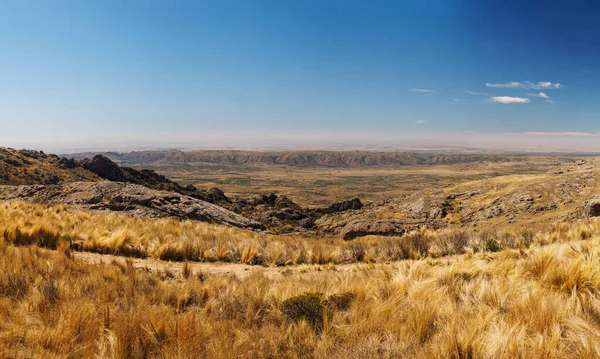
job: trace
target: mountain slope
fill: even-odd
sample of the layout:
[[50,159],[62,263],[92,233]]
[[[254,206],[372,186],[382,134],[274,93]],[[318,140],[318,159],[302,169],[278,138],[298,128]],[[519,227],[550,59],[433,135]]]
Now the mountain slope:
[[74,160],[46,154],[40,151],[22,150],[17,150],[0,147],[0,184],[11,184],[15,185],[36,184],[55,184],[64,182],[83,181],[98,181],[102,179],[97,175],[80,167]]

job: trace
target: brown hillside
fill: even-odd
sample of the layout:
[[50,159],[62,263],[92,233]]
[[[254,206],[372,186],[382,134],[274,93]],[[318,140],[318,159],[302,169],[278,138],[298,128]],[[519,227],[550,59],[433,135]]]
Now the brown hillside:
[[54,155],[45,154],[44,152],[28,150],[17,150],[0,147],[0,184],[12,184],[16,185],[35,184],[56,184],[65,182],[82,181],[97,181],[101,179],[96,174],[79,167],[76,161],[71,160]]

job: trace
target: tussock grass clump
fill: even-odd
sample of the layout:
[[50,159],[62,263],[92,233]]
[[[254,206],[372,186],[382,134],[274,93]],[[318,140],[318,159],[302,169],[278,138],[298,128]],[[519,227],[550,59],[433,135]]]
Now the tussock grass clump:
[[323,293],[308,292],[285,300],[282,304],[281,309],[283,314],[290,319],[297,322],[303,320],[309,324],[320,334],[323,330],[325,320],[331,320],[333,314],[336,310],[345,311],[349,309],[356,296],[354,294],[347,292],[339,294],[335,294],[327,298]]
[[29,284],[26,278],[15,273],[3,273],[0,279],[0,297],[5,297],[13,299],[18,300],[24,297],[27,293],[29,289]]
[[3,237],[6,241],[15,245],[27,246],[33,244],[52,249],[56,249],[61,239],[58,231],[44,224],[37,223],[27,228],[22,228],[17,225],[11,225],[4,227],[3,233]]

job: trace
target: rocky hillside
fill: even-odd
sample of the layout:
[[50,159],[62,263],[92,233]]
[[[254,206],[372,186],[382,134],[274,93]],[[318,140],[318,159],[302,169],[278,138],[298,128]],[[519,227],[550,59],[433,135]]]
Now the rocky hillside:
[[[102,154],[112,160],[123,164],[166,163],[204,163],[234,165],[280,165],[304,167],[324,166],[329,167],[393,166],[416,165],[429,165],[483,162],[505,162],[522,160],[522,156],[491,155],[479,154],[435,155],[400,152],[340,151],[297,151],[275,152],[209,150],[184,152],[177,150],[165,150],[163,151],[137,151],[126,153],[107,152]],[[93,157],[97,153],[81,153],[68,155],[80,159]]]
[[61,157],[54,155],[45,154],[44,152],[27,150],[17,150],[0,147],[0,184],[56,184],[65,182],[82,181],[97,181],[102,179],[98,175],[83,168],[74,160]]
[[104,179],[115,182],[123,182],[141,185],[153,189],[174,192],[217,204],[225,204],[229,203],[229,199],[220,190],[216,188],[204,190],[198,190],[195,186],[189,185],[184,187],[173,181],[151,170],[138,170],[127,167],[121,167],[105,156],[103,155],[96,155],[91,159],[76,160],[77,165],[95,174]]
[[444,188],[426,188],[413,194],[376,203],[371,203],[359,209],[338,214],[327,214],[316,220],[314,225],[321,233],[339,236],[349,239],[368,234],[387,235],[401,233],[407,228],[422,226],[432,227],[449,226],[468,227],[480,230],[494,230],[498,228],[518,228],[526,232],[534,231],[540,226],[568,222],[587,217],[600,216],[600,201],[597,197],[600,192],[600,184],[597,179],[599,162],[595,159],[588,159],[560,165],[548,173],[533,175],[511,175],[495,177],[483,180],[469,181]]
[[5,175],[0,187],[0,200],[22,199],[51,204],[61,204],[80,207],[86,209],[120,211],[147,217],[171,217],[223,224],[250,229],[268,229],[275,233],[295,233],[316,234],[314,222],[326,213],[337,213],[361,208],[362,204],[359,199],[333,204],[328,208],[316,209],[307,209],[301,207],[284,196],[268,195],[259,195],[248,198],[229,198],[218,188],[200,190],[191,185],[183,186],[151,170],[138,170],[127,167],[121,167],[104,155],[96,155],[90,159],[68,159],[35,151],[24,150],[2,149],[2,170]]
[[68,183],[82,181],[90,181],[95,182],[104,180],[137,184],[153,189],[180,193],[213,203],[227,201],[226,197],[218,189],[199,190],[192,186],[182,186],[151,170],[137,170],[126,167],[121,167],[103,155],[97,155],[90,159],[85,158],[78,160],[45,153],[41,151],[25,150],[17,150],[0,147],[0,185],[30,185],[41,184],[46,185]]
[[121,182],[77,182],[60,185],[50,185],[0,186],[0,199],[6,200],[21,199],[50,204],[59,204],[72,206],[83,209],[125,212],[138,216],[154,218],[172,217],[219,224],[224,224],[246,229],[265,229],[264,225],[216,205],[188,196],[161,191],[153,190],[143,186]]
[[173,217],[213,223],[225,224],[248,229],[266,229],[263,224],[244,217],[217,204],[229,204],[229,200],[219,189],[199,190],[192,186],[184,187],[150,170],[137,170],[119,166],[105,156],[98,155],[91,159],[73,160],[37,151],[0,148],[0,199],[25,199],[46,203],[78,206],[86,209],[123,211],[146,217]]

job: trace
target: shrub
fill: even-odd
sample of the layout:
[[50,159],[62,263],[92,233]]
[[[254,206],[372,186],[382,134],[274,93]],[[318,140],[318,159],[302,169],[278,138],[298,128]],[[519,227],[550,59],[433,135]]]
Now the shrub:
[[0,279],[0,297],[7,297],[13,299],[20,299],[24,297],[27,293],[29,288],[29,284],[27,280],[24,276],[19,275],[15,273],[10,273],[1,278]]
[[325,316],[331,319],[335,310],[344,311],[349,309],[355,298],[354,293],[346,292],[332,295],[326,300],[323,293],[308,292],[304,294],[290,298],[284,301],[282,305],[282,311],[290,320],[297,321],[304,320],[314,328],[319,334],[323,329]]
[[349,309],[355,298],[355,294],[348,292],[336,294],[330,296],[327,301],[331,308],[336,310],[345,311]]
[[297,322],[304,319],[309,324],[318,332],[323,331],[324,321],[324,316],[326,309],[323,293],[314,293],[310,292],[298,296],[292,297],[284,301],[281,309],[284,315],[290,319]]
[[501,247],[498,241],[494,238],[490,237],[485,239],[483,245],[483,250],[486,251],[493,252],[497,252],[501,250]]

